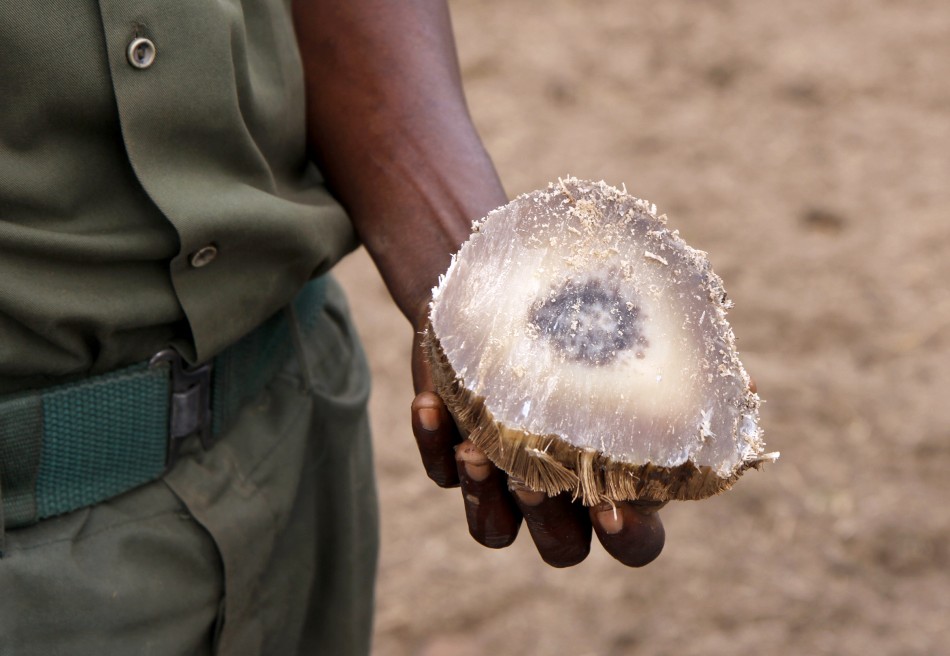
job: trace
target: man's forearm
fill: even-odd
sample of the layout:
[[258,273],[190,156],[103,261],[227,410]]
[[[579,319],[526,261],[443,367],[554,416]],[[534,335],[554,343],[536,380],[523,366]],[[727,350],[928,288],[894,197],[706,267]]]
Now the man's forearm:
[[440,0],[413,2],[380,2],[372,0],[349,0],[344,3],[294,0],[294,15],[306,75],[309,146],[336,195],[348,210],[356,228],[401,310],[418,329],[421,323],[431,288],[448,265],[449,256],[468,237],[471,221],[508,200],[470,119],[464,98],[447,6]]

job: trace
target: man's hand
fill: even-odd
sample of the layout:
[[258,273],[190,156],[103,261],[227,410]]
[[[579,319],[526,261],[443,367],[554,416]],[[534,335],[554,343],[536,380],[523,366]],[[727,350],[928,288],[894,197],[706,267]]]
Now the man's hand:
[[[418,333],[424,325],[430,291],[449,264],[450,256],[470,234],[471,222],[508,200],[469,116],[464,97],[448,12],[444,0],[393,2],[378,0],[293,0],[293,13],[306,78],[308,147],[338,199],[343,204],[397,305]],[[609,552],[627,565],[643,565],[656,557],[663,545],[663,529],[654,509],[626,504],[588,511],[563,496],[549,499],[515,486],[509,491],[509,480],[469,444],[464,444],[442,402],[434,393],[417,343],[413,366],[416,391],[412,421],[427,472],[442,486],[461,484],[470,531],[479,542],[495,548],[513,542],[524,518],[543,558],[556,567],[579,563],[588,553],[592,526]]]
[[500,470],[469,440],[463,440],[442,400],[432,390],[431,378],[417,337],[414,347],[413,374],[417,394],[411,406],[412,427],[427,474],[441,487],[460,486],[470,535],[480,543],[491,548],[503,548],[514,542],[523,518],[542,560],[555,567],[567,567],[580,563],[589,554],[592,528],[607,552],[626,565],[638,567],[648,564],[658,556],[664,545],[665,533],[657,511],[664,504],[650,503],[621,503],[614,506],[604,504],[588,509],[565,493],[552,498],[540,492],[532,491]]

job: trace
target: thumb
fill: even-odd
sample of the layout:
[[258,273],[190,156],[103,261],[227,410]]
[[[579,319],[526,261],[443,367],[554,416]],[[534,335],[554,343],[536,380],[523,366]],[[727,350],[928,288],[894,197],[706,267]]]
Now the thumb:
[[425,391],[430,392],[435,391],[430,367],[425,355],[423,342],[428,325],[426,325],[422,330],[418,330],[414,333],[411,357],[411,369],[415,394],[418,394]]

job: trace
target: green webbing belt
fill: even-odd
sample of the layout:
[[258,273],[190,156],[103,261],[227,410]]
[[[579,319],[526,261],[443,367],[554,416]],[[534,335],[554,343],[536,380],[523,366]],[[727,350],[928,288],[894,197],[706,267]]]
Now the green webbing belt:
[[[170,385],[171,368],[168,362],[155,366],[141,363],[114,372],[73,383],[1,398],[0,406],[0,532],[97,503],[160,477],[165,471],[169,432]],[[242,406],[270,382],[294,349],[287,314],[281,311],[214,359],[212,373],[212,433],[217,436],[231,424]],[[309,283],[293,302],[293,309],[304,335],[312,330],[325,301],[327,278],[319,278]]]

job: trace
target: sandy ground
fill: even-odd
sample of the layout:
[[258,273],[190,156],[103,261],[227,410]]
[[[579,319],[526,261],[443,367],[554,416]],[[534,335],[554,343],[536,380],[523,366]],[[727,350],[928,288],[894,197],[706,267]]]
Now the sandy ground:
[[691,245],[707,251],[737,305],[730,315],[744,362],[758,381],[769,447],[783,452],[777,465],[747,475],[734,490],[708,501],[671,504],[664,512],[668,546],[658,560],[643,570],[627,570],[596,548],[586,562],[570,570],[550,570],[536,557],[526,530],[509,550],[487,551],[467,537],[459,492],[436,489],[421,470],[408,426],[410,329],[390,304],[365,254],[357,252],[340,266],[373,362],[376,382],[373,409],[384,530],[374,653],[384,656],[698,654],[950,654],[950,255],[950,4],[945,0],[649,1],[454,1],[453,12],[472,113],[511,195],[531,190],[563,174],[606,180],[656,203]]

